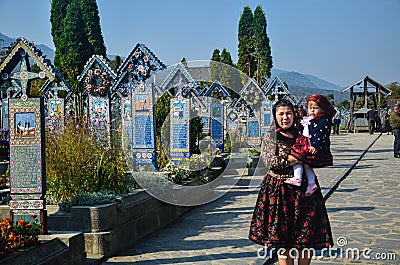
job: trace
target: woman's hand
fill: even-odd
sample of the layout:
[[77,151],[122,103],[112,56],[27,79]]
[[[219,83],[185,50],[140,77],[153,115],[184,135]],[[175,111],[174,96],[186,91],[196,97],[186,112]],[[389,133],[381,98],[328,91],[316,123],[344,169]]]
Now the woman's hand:
[[296,164],[301,164],[301,160],[300,162],[298,159],[291,155],[288,155],[288,160],[291,166],[295,165]]

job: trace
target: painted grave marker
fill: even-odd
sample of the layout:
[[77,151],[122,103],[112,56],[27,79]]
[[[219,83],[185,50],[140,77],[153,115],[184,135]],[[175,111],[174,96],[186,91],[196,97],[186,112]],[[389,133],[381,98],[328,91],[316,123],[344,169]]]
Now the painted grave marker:
[[191,108],[190,99],[180,98],[176,99],[171,99],[171,143],[170,148],[171,160],[176,163],[179,163],[182,159],[191,157],[190,156],[190,110]]
[[[155,121],[153,108],[154,96],[154,89],[152,84],[148,84],[147,80],[157,72],[167,67],[156,57],[154,53],[143,44],[138,43],[118,69],[120,75],[111,89],[116,92],[120,98],[120,103],[119,107],[121,111],[122,146],[128,164],[132,166],[132,171],[147,171],[156,170],[155,142]],[[114,121],[117,118],[113,117]]]
[[248,121],[248,142],[250,146],[257,146],[261,144],[260,133],[259,121],[255,118],[250,118]]
[[98,138],[103,141],[109,143],[110,137],[110,101],[109,97],[102,97],[89,95],[89,105],[90,123],[90,127],[92,131],[94,131]]
[[13,221],[15,222],[20,219],[32,221],[32,214],[36,214],[40,220],[35,220],[43,222],[42,232],[46,232],[46,214],[44,197],[45,193],[45,182],[46,178],[45,169],[44,126],[43,103],[43,99],[39,98],[28,98],[24,93],[21,99],[13,98],[9,99],[10,145],[10,194],[11,198],[10,205]]
[[271,102],[269,101],[265,102],[264,102],[261,109],[261,138],[263,138],[266,132],[268,132],[270,128],[272,120],[271,121],[272,115],[272,111]]
[[149,171],[156,170],[155,149],[155,121],[153,108],[154,96],[152,84],[146,84],[143,82],[135,83],[135,87],[132,91],[132,106],[131,110],[133,127],[132,134],[133,164],[133,171]]
[[211,105],[211,144],[212,148],[217,148],[221,150],[221,152],[224,152],[224,105],[219,103],[216,103]]
[[131,95],[127,96],[129,97],[125,97],[121,98],[121,114],[122,120],[121,118],[122,132],[122,145],[124,152],[125,157],[127,160],[128,165],[133,165],[133,149],[132,151],[133,137],[132,139],[133,133],[132,112],[131,108],[132,106],[132,102]]
[[46,117],[46,127],[51,129],[54,130],[61,130],[65,127],[64,126],[65,106],[63,98],[50,98],[52,99],[48,99],[47,105],[47,109],[48,111]]

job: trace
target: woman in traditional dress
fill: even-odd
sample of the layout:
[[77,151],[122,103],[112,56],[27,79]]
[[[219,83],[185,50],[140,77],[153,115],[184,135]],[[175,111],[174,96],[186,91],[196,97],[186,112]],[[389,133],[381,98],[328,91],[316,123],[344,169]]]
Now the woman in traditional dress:
[[[271,128],[262,141],[261,154],[263,160],[269,170],[261,185],[250,226],[249,239],[264,246],[272,251],[277,251],[279,264],[294,264],[294,253],[298,254],[298,265],[310,264],[311,258],[308,251],[303,254],[302,250],[307,249],[319,250],[333,245],[332,234],[324,200],[320,189],[314,192],[313,196],[309,197],[304,196],[307,185],[306,177],[304,178],[300,187],[284,183],[286,179],[293,177],[293,165],[301,162],[289,154],[298,134],[295,128],[294,107],[288,100],[280,100],[274,105],[272,113],[275,121],[275,128]],[[317,179],[315,183],[319,186]]]

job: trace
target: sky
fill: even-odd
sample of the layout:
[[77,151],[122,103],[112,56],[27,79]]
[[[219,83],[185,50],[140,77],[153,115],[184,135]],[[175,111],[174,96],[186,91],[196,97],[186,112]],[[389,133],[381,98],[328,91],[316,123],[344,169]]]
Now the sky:
[[[384,85],[400,81],[400,0],[232,0],[156,0],[150,1],[128,0],[97,0],[102,31],[108,54],[126,57],[137,43],[144,43],[166,65],[175,64],[185,57],[187,61],[202,60],[209,60],[214,50],[226,48],[231,54],[233,61],[237,63],[238,23],[244,6],[249,6],[253,11],[259,4],[264,11],[267,21],[267,31],[270,41],[274,68],[287,71],[294,71],[304,74],[310,74],[335,84],[346,87],[367,76]],[[0,32],[10,37],[23,37],[37,44],[44,44],[54,49],[51,33],[50,14],[51,0],[0,0]]]

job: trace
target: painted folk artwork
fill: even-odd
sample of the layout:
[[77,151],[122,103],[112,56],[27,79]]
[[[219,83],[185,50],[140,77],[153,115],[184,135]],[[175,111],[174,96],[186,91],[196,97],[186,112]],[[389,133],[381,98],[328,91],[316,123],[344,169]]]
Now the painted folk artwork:
[[55,98],[53,99],[49,99],[47,106],[48,112],[46,116],[46,127],[53,130],[58,129],[62,129],[64,125],[65,108],[64,107],[64,99]]
[[35,136],[35,113],[33,112],[26,112],[24,113],[15,113],[15,132],[16,130],[15,138],[34,138]]

